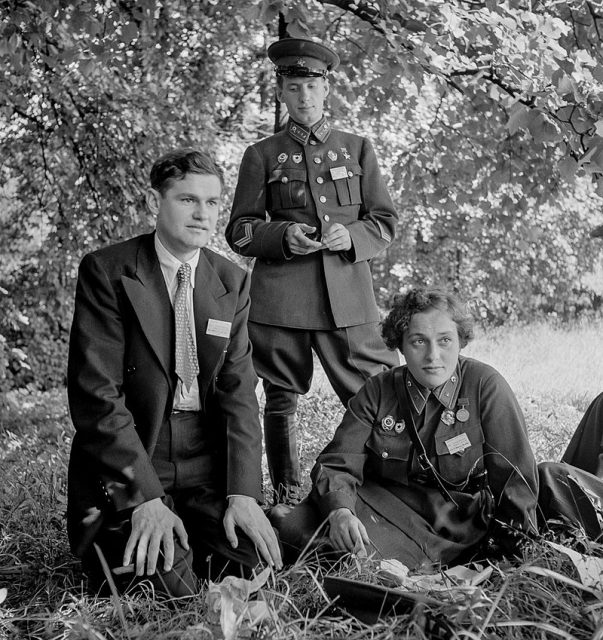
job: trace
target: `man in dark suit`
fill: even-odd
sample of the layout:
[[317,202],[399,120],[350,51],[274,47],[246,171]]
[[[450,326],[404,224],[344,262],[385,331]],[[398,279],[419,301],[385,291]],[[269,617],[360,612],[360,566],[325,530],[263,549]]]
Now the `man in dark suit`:
[[387,350],[378,331],[379,315],[374,293],[369,261],[391,244],[395,234],[397,215],[383,179],[371,143],[364,137],[332,128],[323,111],[329,88],[328,72],[336,67],[340,59],[330,48],[308,39],[288,38],[271,44],[267,54],[276,67],[278,99],[287,105],[289,120],[284,130],[249,147],[243,157],[226,238],[234,252],[255,259],[251,287],[250,335],[257,374],[263,379],[266,396],[264,426],[267,455],[276,502],[296,503],[301,482],[296,448],[295,415],[298,395],[308,392],[313,374],[313,351],[317,354],[328,378],[344,406],[370,376],[399,363],[397,355]]
[[207,153],[183,148],[164,155],[153,166],[146,200],[149,211],[156,217],[156,231],[87,254],[80,265],[70,343],[68,373],[69,406],[75,429],[69,467],[68,529],[71,545],[95,585],[103,580],[99,555],[123,578],[130,564],[137,577],[148,575],[157,588],[174,596],[195,592],[195,577],[213,576],[228,563],[231,570],[248,571],[261,561],[281,567],[279,541],[259,505],[261,498],[261,435],[248,330],[249,286],[247,273],[206,247],[217,221],[223,182],[222,172]]

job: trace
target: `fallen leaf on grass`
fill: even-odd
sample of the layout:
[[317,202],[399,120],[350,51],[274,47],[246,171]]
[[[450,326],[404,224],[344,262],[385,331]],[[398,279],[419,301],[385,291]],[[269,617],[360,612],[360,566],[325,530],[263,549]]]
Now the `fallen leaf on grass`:
[[488,578],[492,572],[492,567],[483,568],[476,564],[477,570],[461,565],[452,568],[438,573],[410,575],[408,567],[399,561],[394,559],[380,561],[380,570],[397,585],[413,591],[441,591],[450,589],[454,587],[475,587]]
[[603,591],[603,559],[588,555],[581,554],[563,545],[550,541],[546,541],[551,547],[569,557],[577,570],[582,584],[598,591]]
[[215,623],[219,620],[220,626],[225,640],[234,640],[243,621],[250,627],[254,627],[262,621],[268,614],[267,603],[262,601],[249,601],[249,597],[265,584],[270,574],[270,568],[266,568],[252,580],[247,580],[229,575],[219,583],[210,582],[206,596],[206,600],[209,612],[210,621]]

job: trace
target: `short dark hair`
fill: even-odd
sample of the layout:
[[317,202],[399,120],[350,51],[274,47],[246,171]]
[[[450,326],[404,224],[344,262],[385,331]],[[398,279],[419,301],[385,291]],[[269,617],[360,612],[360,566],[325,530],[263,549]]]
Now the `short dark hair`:
[[210,153],[192,148],[179,148],[171,151],[161,156],[154,164],[150,173],[150,179],[151,187],[164,195],[165,191],[170,188],[174,181],[184,179],[187,174],[192,173],[206,175],[214,175],[219,178],[221,186],[224,187],[224,174],[222,169],[216,162]]
[[459,339],[460,347],[464,348],[474,337],[474,320],[467,306],[454,294],[443,288],[435,287],[420,287],[414,288],[403,294],[397,294],[394,298],[391,309],[382,324],[382,335],[386,345],[391,349],[402,348],[403,338],[412,318],[415,314],[433,309],[438,309],[447,312],[456,325]]

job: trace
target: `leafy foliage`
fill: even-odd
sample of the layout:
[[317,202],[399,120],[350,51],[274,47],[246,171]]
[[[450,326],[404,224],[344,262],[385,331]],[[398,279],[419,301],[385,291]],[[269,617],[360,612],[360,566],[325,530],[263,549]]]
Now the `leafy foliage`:
[[[0,0],[0,143],[3,153],[0,196],[0,282],[5,309],[0,317],[0,353],[1,387],[29,384],[44,388],[61,382],[76,271],[82,253],[151,228],[142,204],[148,169],[159,153],[180,144],[212,146],[231,179],[225,198],[226,211],[242,151],[247,144],[271,132],[273,119],[272,71],[265,57],[266,43],[283,34],[313,36],[332,42],[342,57],[341,67],[333,76],[329,110],[337,124],[369,136],[375,142],[401,216],[398,240],[388,253],[374,263],[375,283],[383,304],[393,291],[414,281],[445,282],[480,300],[485,316],[500,322],[510,313],[519,317],[540,309],[570,315],[582,305],[594,309],[601,301],[582,279],[597,261],[597,248],[587,237],[603,205],[595,191],[603,171],[602,46],[603,10],[599,1],[484,2],[260,0],[242,4],[229,0],[116,2],[43,0],[39,2]],[[214,246],[229,252],[219,232]]]

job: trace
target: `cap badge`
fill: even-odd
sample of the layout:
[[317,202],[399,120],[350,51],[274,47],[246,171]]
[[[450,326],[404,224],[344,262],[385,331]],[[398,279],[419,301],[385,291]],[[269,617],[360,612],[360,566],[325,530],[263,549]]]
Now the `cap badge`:
[[296,60],[296,66],[300,66],[303,67],[307,66],[306,64],[306,60],[303,58],[301,57]]
[[332,150],[328,150],[327,154],[330,160],[335,161],[337,160],[337,156],[338,157],[336,152]]
[[298,164],[302,162],[302,158],[303,158],[301,153],[295,153],[293,154],[292,155],[292,159],[294,163]]
[[277,159],[280,164],[284,163],[288,159],[288,155],[285,153],[281,153],[281,155],[280,153]]
[[381,424],[382,428],[386,431],[390,431],[394,428],[395,424],[395,420],[394,419],[391,415],[387,415],[382,419]]

